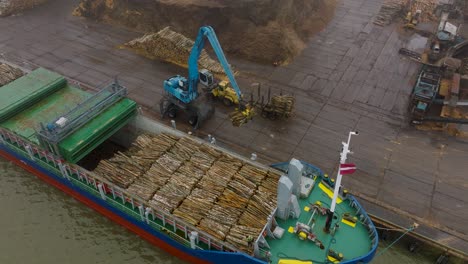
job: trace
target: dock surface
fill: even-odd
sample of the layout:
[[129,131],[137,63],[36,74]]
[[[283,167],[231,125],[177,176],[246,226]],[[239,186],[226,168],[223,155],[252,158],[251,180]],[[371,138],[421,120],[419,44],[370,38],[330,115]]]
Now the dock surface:
[[[418,131],[408,125],[406,118],[406,107],[419,65],[399,57],[398,50],[409,45],[409,39],[401,36],[399,26],[395,24],[384,27],[373,25],[372,20],[382,4],[383,0],[348,0],[340,2],[333,21],[320,33],[312,38],[305,50],[289,66],[277,67],[254,64],[229,58],[230,62],[243,72],[250,72],[237,79],[242,87],[248,87],[252,81],[261,81],[262,87],[294,93],[297,100],[295,117],[288,121],[274,122],[260,118],[240,128],[231,127],[227,111],[218,107],[215,117],[204,125],[200,135],[212,134],[218,143],[245,155],[255,152],[263,163],[286,161],[293,157],[307,161],[334,175],[342,144],[350,130],[357,130],[361,134],[353,139],[351,146],[354,153],[349,159],[358,165],[358,172],[343,179],[344,186],[361,199],[370,213],[406,226],[415,221],[428,227],[417,231],[435,240],[464,252],[468,252],[468,177],[467,170],[468,143],[436,132]],[[93,87],[101,87],[117,76],[129,88],[130,97],[146,107],[145,113],[158,117],[157,106],[163,92],[162,81],[176,74],[183,74],[187,71],[176,66],[143,58],[129,51],[115,48],[119,45],[141,35],[124,29],[71,16],[72,7],[79,1],[60,1],[56,0],[20,15],[1,19],[0,28],[0,59],[28,68],[42,66]]]

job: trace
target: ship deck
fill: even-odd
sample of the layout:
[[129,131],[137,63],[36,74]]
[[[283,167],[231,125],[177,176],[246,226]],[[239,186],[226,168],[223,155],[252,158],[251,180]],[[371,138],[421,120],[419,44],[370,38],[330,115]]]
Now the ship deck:
[[350,221],[343,220],[343,214],[348,213],[359,218],[359,206],[352,207],[353,199],[344,198],[338,200],[335,212],[335,218],[332,223],[332,227],[336,222],[339,226],[334,235],[324,232],[326,215],[322,215],[317,211],[314,215],[313,220],[309,223],[313,226],[312,231],[323,244],[325,249],[321,249],[314,242],[306,240],[301,240],[293,230],[297,222],[308,224],[313,212],[311,205],[319,201],[325,209],[330,207],[333,191],[318,177],[310,194],[307,198],[298,199],[301,210],[300,218],[296,219],[290,218],[287,220],[276,219],[278,226],[284,229],[284,235],[279,239],[267,238],[271,255],[270,260],[276,264],[281,259],[291,259],[312,261],[314,263],[320,263],[330,259],[327,258],[327,249],[329,248],[338,253],[343,254],[343,261],[345,261],[365,256],[372,251],[373,244],[368,227],[364,223],[357,221],[354,226]]

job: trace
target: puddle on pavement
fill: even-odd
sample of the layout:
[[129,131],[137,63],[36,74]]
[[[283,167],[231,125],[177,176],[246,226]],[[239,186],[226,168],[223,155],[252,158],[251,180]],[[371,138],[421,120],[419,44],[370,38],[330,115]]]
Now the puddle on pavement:
[[409,39],[407,45],[407,49],[418,52],[423,52],[426,48],[428,40],[428,38],[420,35],[418,34],[413,34]]

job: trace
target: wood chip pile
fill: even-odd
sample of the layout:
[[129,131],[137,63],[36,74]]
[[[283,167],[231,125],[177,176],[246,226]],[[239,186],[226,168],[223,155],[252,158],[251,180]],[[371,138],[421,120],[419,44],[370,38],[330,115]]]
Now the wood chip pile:
[[1,63],[0,64],[0,86],[6,85],[7,84],[19,78],[24,75],[23,71],[17,68],[15,68],[7,64]]
[[[166,27],[158,32],[154,33],[146,34],[142,37],[133,40],[123,45],[151,59],[159,59],[167,61],[187,68],[187,64],[190,52],[195,42],[189,38]],[[221,65],[216,61],[211,58],[205,50],[203,50],[198,60],[200,69],[201,68],[207,69],[213,73],[218,74],[224,74],[224,71]]]
[[383,4],[373,23],[379,26],[384,26],[388,25],[393,22],[394,19],[398,17],[403,17],[405,12],[405,8],[408,2],[408,0],[386,0]]
[[155,208],[171,213],[217,238],[228,242],[240,249],[250,253],[254,250],[249,245],[246,239],[250,236],[256,238],[260,233],[269,215],[276,205],[276,188],[280,175],[252,165],[228,154],[223,153],[208,145],[198,143],[188,137],[178,138],[164,134],[158,135],[143,135],[139,136],[132,147],[125,153],[118,152],[115,156],[108,160],[102,160],[95,171],[135,195],[147,201]]

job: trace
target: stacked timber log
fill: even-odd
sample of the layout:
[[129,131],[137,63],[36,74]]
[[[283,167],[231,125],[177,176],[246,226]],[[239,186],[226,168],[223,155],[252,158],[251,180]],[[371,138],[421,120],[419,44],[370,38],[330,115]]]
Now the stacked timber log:
[[385,26],[390,24],[393,20],[399,16],[403,16],[405,11],[405,8],[408,2],[408,0],[386,0],[383,4],[373,23],[379,26]]
[[[188,38],[183,35],[172,30],[168,26],[156,33],[146,34],[142,37],[133,40],[123,45],[126,47],[132,49],[146,57],[153,59],[159,59],[173,63],[181,66],[186,67],[190,52],[194,44],[194,41]],[[199,67],[202,68],[207,69],[213,73],[218,74],[224,74],[224,70],[218,62],[212,59],[204,49],[199,58]]]
[[158,135],[142,135],[138,137],[132,147],[125,153],[119,152],[111,159],[101,161],[95,171],[135,195],[149,202],[152,207],[170,213],[218,239],[226,241],[239,248],[251,253],[253,249],[249,243],[249,238],[256,238],[259,234],[276,205],[276,191],[279,174],[254,166],[226,153],[223,153],[207,144],[201,144],[188,137],[178,138],[164,134]]
[[5,16],[16,14],[24,10],[32,8],[47,1],[48,0],[0,0],[0,17]]
[[413,0],[411,4],[409,12],[413,14],[415,14],[417,10],[421,10],[421,14],[418,22],[422,22],[437,21],[438,19],[434,12],[438,5],[439,0]]
[[460,69],[460,73],[463,74],[467,74],[468,72],[468,57],[464,58],[462,60],[462,65]]
[[262,229],[263,228],[258,228],[241,225],[234,225],[230,230],[230,232],[225,241],[233,245],[234,245],[241,250],[246,252],[250,254],[252,254],[253,250],[252,246],[250,245],[249,241],[251,238],[256,239],[260,233]]
[[11,66],[7,64],[1,63],[0,64],[0,86],[2,86],[11,82],[19,78],[24,75],[23,71],[17,68]]
[[125,189],[129,187],[130,184],[134,182],[135,179],[142,175],[144,171],[144,167],[138,163],[138,158],[121,152],[118,152],[115,156],[108,160],[102,160],[98,165],[95,172],[101,175],[108,180],[114,183],[118,186]]
[[271,98],[271,105],[270,103],[273,112],[275,112],[278,117],[284,118],[288,118],[291,116],[293,109],[295,101],[295,97],[288,95],[276,95]]

